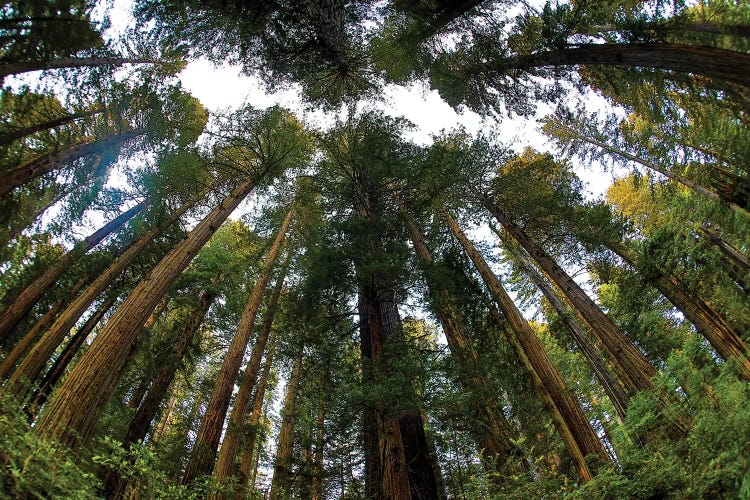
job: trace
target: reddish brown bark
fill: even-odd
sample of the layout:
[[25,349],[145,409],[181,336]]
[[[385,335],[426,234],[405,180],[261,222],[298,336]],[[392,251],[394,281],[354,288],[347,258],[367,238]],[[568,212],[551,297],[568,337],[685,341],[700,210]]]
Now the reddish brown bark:
[[54,394],[35,428],[42,435],[53,438],[74,449],[87,439],[104,407],[113,393],[125,364],[127,355],[137,338],[143,324],[149,314],[211,236],[254,187],[255,180],[246,180],[237,187],[194,228],[185,239],[180,241],[133,291],[106,324],[90,347],[75,366],[58,391]]
[[302,352],[295,358],[287,386],[282,413],[282,419],[279,434],[270,493],[270,500],[277,500],[281,498],[286,498],[286,489],[288,485],[291,462],[294,429],[296,413],[296,398],[298,390],[302,364]]
[[211,474],[217,452],[220,436],[231,398],[232,391],[240,369],[243,357],[252,333],[252,328],[260,305],[261,299],[281,248],[294,213],[294,205],[288,212],[265,259],[261,272],[255,283],[237,328],[237,332],[232,340],[219,372],[190,457],[183,479],[183,484],[190,484],[198,475]]

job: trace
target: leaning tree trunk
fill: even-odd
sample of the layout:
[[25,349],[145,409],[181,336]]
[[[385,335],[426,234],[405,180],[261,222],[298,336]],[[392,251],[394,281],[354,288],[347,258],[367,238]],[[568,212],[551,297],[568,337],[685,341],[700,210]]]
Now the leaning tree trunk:
[[586,333],[578,322],[571,317],[569,310],[550,285],[521,251],[510,244],[506,244],[505,248],[515,257],[526,273],[540,290],[565,324],[582,353],[589,362],[597,379],[612,403],[616,413],[621,421],[625,419],[629,399],[619,381],[611,372],[594,345],[590,342]]
[[151,272],[133,291],[105,325],[93,343],[75,366],[58,391],[54,394],[35,428],[41,435],[55,439],[74,449],[88,438],[97,420],[110,398],[125,366],[126,356],[135,342],[146,318],[207,241],[254,187],[256,180],[250,179],[242,183],[204,218],[200,223],[163,258]]
[[[669,276],[653,267],[649,272],[649,282],[667,298],[696,328],[709,342],[720,357],[735,364],[741,377],[750,380],[750,349],[736,328],[725,318],[700,298],[688,292],[682,284],[675,278]],[[607,244],[609,248],[632,267],[638,269],[635,263],[635,258],[629,250],[622,244]]]
[[44,334],[14,373],[7,385],[7,390],[22,398],[26,385],[24,381],[32,381],[39,375],[45,364],[81,316],[100,295],[130,264],[137,256],[141,254],[149,243],[159,236],[202,198],[209,190],[204,190],[179,208],[158,225],[150,230],[134,242],[87,287],[66,309],[55,322]]
[[731,244],[723,239],[719,234],[712,230],[704,224],[700,230],[701,236],[717,248],[722,256],[722,264],[731,278],[746,292],[750,291],[749,289],[750,281],[750,259]]
[[0,64],[0,85],[6,76],[35,71],[41,71],[55,69],[81,67],[99,67],[108,66],[117,67],[126,64],[154,64],[153,60],[147,59],[112,57],[67,57],[58,59],[42,61],[20,61]]
[[219,442],[235,382],[241,366],[242,360],[252,333],[252,328],[260,306],[261,299],[283,243],[294,213],[294,203],[286,215],[265,260],[261,272],[255,283],[237,328],[237,332],[233,338],[220,369],[189,460],[183,479],[183,484],[190,484],[197,476],[211,473],[216,456]]
[[275,286],[264,316],[263,326],[254,345],[245,373],[234,401],[227,428],[216,462],[214,470],[214,477],[218,480],[230,477],[234,475],[236,460],[248,407],[257,376],[260,369],[261,361],[267,345],[286,274],[287,262],[280,273]]
[[542,270],[566,296],[576,311],[591,329],[604,348],[623,386],[628,393],[653,389],[654,385],[652,379],[657,372],[642,353],[564,270],[535,242],[503,212],[486,197],[482,197],[483,204],[514,239],[527,251]]
[[291,462],[294,429],[296,413],[296,398],[298,390],[302,364],[302,353],[300,352],[295,359],[287,386],[282,413],[282,420],[279,434],[270,493],[270,500],[276,500],[287,497],[286,490],[288,485]]
[[89,142],[77,144],[62,152],[54,153],[30,160],[17,166],[8,174],[0,178],[0,197],[4,197],[13,190],[30,181],[70,163],[78,159],[94,153],[110,149],[128,140],[132,139],[145,133],[145,129],[138,129],[132,131]]
[[142,202],[124,212],[79,243],[61,257],[40,276],[22,291],[4,311],[0,317],[0,339],[3,341],[9,337],[20,322],[48,289],[55,283],[57,279],[75,263],[78,259],[119,228],[127,221],[144,209],[147,202]]
[[[523,473],[527,465],[522,453],[514,443],[515,433],[506,419],[501,405],[492,395],[490,382],[478,366],[479,356],[463,326],[459,321],[454,299],[446,288],[428,278],[428,286],[435,305],[437,315],[446,337],[451,354],[458,362],[460,370],[459,376],[464,390],[471,394],[472,402],[470,410],[476,422],[472,427],[475,439],[483,456],[483,463],[489,468],[500,471],[512,460],[518,462],[508,473]],[[404,206],[393,192],[406,223],[409,229],[415,252],[422,262],[428,265],[433,262],[432,256],[417,225],[409,218]]]
[[546,402],[553,416],[558,413],[562,419],[555,421],[559,432],[575,463],[582,480],[587,481],[593,477],[585,459],[586,455],[595,455],[603,462],[608,462],[610,458],[578,403],[568,390],[563,379],[550,359],[540,341],[504,289],[499,280],[447,211],[443,210],[443,215],[452,231],[479,272],[517,337],[528,360],[550,397]]
[[94,109],[77,113],[70,114],[57,118],[48,120],[29,126],[6,132],[0,134],[0,146],[4,146],[10,144],[15,141],[43,131],[48,130],[88,117],[95,115],[102,112],[102,108],[94,108]]

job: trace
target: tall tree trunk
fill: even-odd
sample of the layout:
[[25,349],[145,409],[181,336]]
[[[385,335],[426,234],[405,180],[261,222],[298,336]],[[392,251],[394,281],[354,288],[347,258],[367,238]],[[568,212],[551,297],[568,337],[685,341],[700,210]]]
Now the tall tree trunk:
[[276,500],[287,497],[286,489],[288,485],[293,442],[293,436],[296,413],[296,398],[298,390],[302,364],[302,351],[295,358],[287,386],[282,413],[282,420],[279,434],[270,493],[270,500]]
[[323,500],[323,484],[325,432],[325,416],[327,401],[327,395],[325,392],[327,385],[321,393],[317,414],[315,433],[315,449],[313,459],[313,471],[311,487],[311,500]]
[[690,45],[646,43],[632,44],[585,44],[578,47],[554,50],[527,55],[521,55],[514,58],[485,64],[470,71],[486,71],[529,70],[535,68],[557,66],[595,65],[641,67],[703,75],[715,79],[727,81],[746,87],[750,87],[750,74],[747,70],[750,65],[750,54],[713,47]]
[[149,243],[159,236],[199,201],[209,190],[205,190],[184,204],[159,224],[135,241],[86,288],[66,309],[43,335],[12,376],[7,386],[9,391],[20,397],[24,394],[24,384],[19,384],[19,381],[36,379],[46,363],[80,317],[100,295],[130,264],[136,256],[140,255]]
[[620,420],[624,420],[626,416],[626,410],[629,403],[629,399],[619,381],[611,372],[594,345],[590,342],[586,333],[580,325],[571,316],[569,310],[550,285],[522,252],[511,244],[506,244],[505,248],[511,253],[555,310],[565,324],[582,353],[589,362],[595,376],[609,398]]
[[[741,377],[750,380],[750,349],[736,328],[725,318],[704,301],[690,293],[676,278],[668,276],[656,268],[651,268],[647,274],[649,282],[663,294],[696,328],[709,342],[720,357],[735,364]],[[621,243],[606,245],[632,267],[638,270],[634,255]]]
[[180,241],[133,291],[106,324],[90,347],[75,366],[58,391],[54,394],[35,428],[42,435],[53,438],[74,449],[88,438],[98,418],[113,392],[124,368],[127,354],[137,339],[144,321],[162,297],[212,235],[255,186],[255,178],[241,183],[193,229],[185,239]]
[[224,422],[230,402],[231,396],[252,331],[253,325],[260,306],[261,299],[283,243],[294,213],[294,201],[284,220],[266,257],[261,271],[255,283],[237,328],[237,332],[233,338],[220,369],[183,478],[183,484],[190,484],[198,475],[211,474]]
[[[458,362],[460,370],[459,377],[464,390],[471,394],[472,402],[470,409],[476,422],[472,427],[475,439],[483,456],[483,463],[489,468],[499,471],[508,464],[509,459],[519,463],[508,472],[521,473],[527,467],[522,453],[513,442],[515,433],[505,418],[501,404],[492,395],[491,384],[478,366],[479,356],[463,326],[459,321],[454,299],[446,288],[428,278],[428,286],[435,305],[437,315],[446,337],[451,354]],[[405,208],[394,192],[400,210],[409,229],[415,252],[421,261],[428,266],[433,262],[432,256],[418,227],[406,212]]]
[[58,300],[43,316],[36,321],[32,327],[6,357],[0,366],[0,380],[4,380],[18,361],[38,338],[44,330],[55,318],[67,303],[77,295],[81,288],[85,286],[89,279],[89,276],[85,276],[71,289],[68,292],[67,296]]
[[34,419],[49,397],[56,385],[67,369],[71,361],[79,351],[85,341],[107,312],[111,309],[115,302],[115,299],[106,299],[84,323],[68,342],[63,350],[41,381],[38,388],[31,396],[27,410],[31,418]]
[[279,275],[264,316],[263,326],[256,340],[249,360],[231,411],[228,426],[224,436],[224,440],[221,445],[214,470],[214,477],[218,480],[233,476],[241,438],[243,434],[243,425],[245,421],[248,407],[260,367],[262,358],[267,345],[285,278],[288,260]]
[[43,61],[20,61],[0,64],[0,84],[6,76],[24,73],[34,71],[40,71],[54,69],[82,67],[97,67],[110,66],[117,67],[126,64],[153,64],[155,61],[148,59],[130,58],[110,57],[65,57],[65,58]]
[[94,233],[75,245],[71,250],[63,255],[40,276],[22,291],[6,309],[0,314],[0,339],[4,341],[12,334],[15,328],[42,296],[70,266],[109,235],[116,231],[127,221],[143,210],[148,202],[142,202],[119,215]]
[[585,459],[586,455],[595,455],[604,463],[609,462],[609,457],[575,398],[570,394],[560,374],[548,356],[540,341],[504,289],[499,280],[447,211],[442,212],[452,232],[459,241],[479,272],[511,327],[523,349],[524,354],[550,398],[544,400],[553,416],[559,415],[560,419],[555,419],[557,428],[575,463],[582,480],[587,481],[593,477]]
[[748,292],[748,280],[750,280],[750,261],[747,256],[742,253],[732,245],[726,241],[717,233],[704,224],[700,231],[703,238],[718,248],[723,257],[722,262],[729,275],[744,291]]
[[254,466],[257,462],[257,457],[254,456],[256,449],[256,444],[265,398],[265,394],[268,384],[274,356],[274,340],[272,336],[268,342],[268,346],[266,358],[257,389],[256,389],[251,413],[247,423],[247,430],[240,467],[239,477],[239,483],[241,487],[239,495],[243,493],[242,489],[247,488],[251,493],[253,488],[250,483]]
[[30,181],[70,163],[78,159],[94,153],[106,151],[145,133],[145,128],[135,130],[93,141],[77,144],[64,151],[50,154],[30,160],[17,166],[9,173],[0,178],[0,197],[4,197],[14,189]]
[[654,388],[652,379],[657,372],[644,355],[561,267],[535,242],[501,210],[486,197],[482,197],[483,204],[506,230],[531,256],[540,268],[565,295],[602,345],[614,367],[617,374],[625,390],[630,394],[643,390],[650,390]]
[[48,120],[26,127],[20,128],[3,133],[0,133],[0,146],[4,146],[10,144],[15,141],[32,135],[39,132],[52,129],[81,119],[95,115],[102,112],[104,108],[95,108],[90,110],[66,115],[53,119]]

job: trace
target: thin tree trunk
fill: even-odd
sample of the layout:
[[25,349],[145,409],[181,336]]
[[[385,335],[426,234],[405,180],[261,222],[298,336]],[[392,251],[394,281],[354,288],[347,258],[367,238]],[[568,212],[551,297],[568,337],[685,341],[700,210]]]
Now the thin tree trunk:
[[36,178],[53,171],[78,159],[94,153],[108,150],[122,143],[145,133],[145,129],[139,129],[89,142],[77,144],[62,152],[53,153],[30,160],[15,167],[10,173],[0,177],[0,197],[4,197],[13,190]]
[[84,292],[73,301],[46,332],[18,368],[8,383],[9,391],[20,396],[23,391],[23,385],[17,385],[20,380],[34,380],[42,370],[45,364],[81,316],[100,295],[130,264],[144,249],[149,243],[159,236],[202,198],[209,190],[205,190],[184,204],[158,225],[150,230],[134,242],[111,264],[100,274]]
[[572,318],[568,309],[549,284],[522,252],[511,245],[506,243],[505,248],[513,255],[558,314],[565,324],[582,353],[589,362],[594,374],[610,400],[621,422],[625,419],[629,399],[623,388],[617,379],[611,372],[594,345],[589,340],[581,325]]
[[109,400],[125,365],[126,356],[137,339],[144,321],[162,297],[212,235],[255,186],[255,178],[242,183],[195,227],[184,240],[180,241],[133,291],[117,310],[101,331],[94,342],[75,366],[59,390],[54,394],[40,418],[36,428],[41,435],[53,438],[74,449],[87,439],[104,407]]
[[499,307],[510,324],[521,345],[529,363],[545,388],[550,399],[545,401],[553,416],[557,413],[560,417],[556,422],[558,430],[574,461],[582,480],[587,481],[592,478],[591,470],[585,460],[586,455],[595,455],[604,463],[609,462],[609,456],[574,397],[570,394],[561,376],[547,354],[539,340],[485,261],[449,214],[443,210],[442,212],[452,232],[459,241],[481,275],[483,280],[492,293]]
[[214,470],[214,477],[219,480],[233,476],[238,451],[240,447],[240,441],[243,434],[243,424],[246,419],[247,410],[260,368],[261,362],[271,331],[275,314],[282,291],[286,274],[287,262],[280,273],[275,286],[264,316],[263,325],[254,345],[231,412],[228,425],[219,452]]
[[[653,268],[649,270],[649,282],[663,294],[696,328],[703,335],[722,358],[735,364],[741,377],[750,380],[750,349],[734,326],[700,298],[688,292],[682,284],[675,278],[668,276],[657,269]],[[608,244],[609,248],[633,268],[638,269],[635,263],[635,259],[631,252],[622,244]]]
[[591,329],[606,351],[625,390],[630,394],[643,390],[650,390],[654,388],[652,379],[657,372],[644,355],[561,267],[535,242],[503,212],[486,197],[482,197],[483,204],[506,230],[531,256],[540,268],[565,295],[572,304],[575,310]]
[[68,342],[66,346],[55,362],[41,381],[38,389],[32,394],[27,410],[33,420],[45,403],[72,360],[79,351],[86,339],[98,324],[106,313],[111,309],[115,302],[115,299],[108,299],[100,305]]
[[277,500],[281,498],[286,498],[291,461],[296,410],[296,398],[298,390],[302,364],[302,351],[295,358],[287,386],[282,413],[282,420],[279,434],[270,493],[270,500]]
[[52,129],[102,112],[102,108],[95,108],[95,109],[67,115],[58,118],[52,119],[29,126],[10,131],[0,134],[0,146],[4,146],[10,144],[15,141],[32,135],[39,132]]
[[108,236],[117,230],[130,219],[143,210],[147,202],[142,202],[124,212],[79,243],[61,257],[40,276],[22,291],[4,311],[0,317],[0,338],[4,341],[9,337],[20,322],[48,289],[54,284],[59,277],[73,265],[76,261]]
[[287,214],[265,259],[261,272],[255,283],[237,328],[237,332],[233,338],[220,369],[185,472],[183,478],[183,484],[190,484],[197,476],[211,473],[216,456],[222,429],[230,402],[232,393],[247,345],[252,334],[252,329],[267,283],[276,261],[294,213],[294,204]]
[[750,260],[736,248],[722,238],[719,234],[712,230],[704,224],[700,231],[703,238],[718,248],[722,255],[722,263],[730,276],[744,291],[748,291],[748,279],[750,279]]
[[311,500],[323,500],[323,484],[324,458],[325,416],[327,401],[327,394],[324,392],[328,389],[326,383],[320,398],[317,414],[315,436],[315,448],[313,460],[313,471],[311,487]]
[[82,67],[97,67],[110,66],[117,67],[126,64],[153,64],[155,61],[148,59],[130,58],[110,57],[67,57],[58,59],[45,61],[22,61],[0,64],[0,84],[6,76],[24,73],[34,71],[40,71],[54,69]]

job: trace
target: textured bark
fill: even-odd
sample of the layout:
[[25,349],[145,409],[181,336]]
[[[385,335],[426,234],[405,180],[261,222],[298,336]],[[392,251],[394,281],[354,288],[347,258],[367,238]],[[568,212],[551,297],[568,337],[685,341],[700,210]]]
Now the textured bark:
[[5,340],[12,334],[15,328],[48,289],[56,282],[58,278],[72,266],[76,261],[108,236],[117,230],[127,221],[144,209],[146,202],[142,202],[119,215],[94,233],[75,245],[71,250],[63,255],[40,276],[24,289],[4,311],[0,317],[0,339]]
[[580,325],[572,318],[568,309],[549,284],[528,259],[521,251],[514,248],[510,245],[505,246],[522,266],[527,274],[539,289],[566,325],[581,352],[588,360],[594,374],[612,403],[618,416],[621,421],[625,419],[629,399],[622,386],[601,357],[595,346],[589,340],[587,334]]
[[198,225],[163,258],[151,272],[133,291],[106,324],[90,347],[75,366],[58,391],[54,394],[40,418],[36,428],[41,435],[53,438],[74,449],[87,439],[104,407],[112,395],[124,367],[127,354],[137,339],[143,323],[159,301],[212,235],[253,188],[255,180],[247,180],[234,189],[232,193],[209,213]]
[[15,141],[32,135],[39,132],[52,129],[102,112],[102,108],[96,108],[91,110],[78,113],[70,114],[57,118],[48,120],[29,126],[10,131],[0,134],[0,146],[4,146],[10,144]]
[[114,281],[146,247],[149,243],[159,236],[205,195],[208,189],[184,204],[158,225],[150,230],[134,242],[87,287],[66,309],[46,332],[18,368],[9,381],[8,390],[22,397],[24,387],[16,385],[17,381],[25,379],[32,380],[36,378],[43,368],[45,364],[81,316],[101,294],[105,289],[111,285]]
[[539,267],[564,294],[573,306],[575,310],[591,329],[593,333],[601,343],[621,382],[626,391],[631,394],[643,390],[650,390],[654,388],[652,379],[657,372],[643,354],[577,284],[552,258],[500,209],[484,196],[483,204],[506,230],[530,255]]
[[534,68],[554,66],[596,65],[641,67],[703,75],[708,77],[731,82],[746,87],[750,87],[750,54],[712,47],[690,45],[637,43],[635,44],[590,44],[568,49],[556,50],[520,56],[491,65],[485,65],[485,70],[504,71],[512,69],[529,70]]
[[0,83],[6,76],[34,71],[39,71],[64,68],[85,67],[95,67],[110,66],[117,67],[126,64],[147,64],[155,62],[148,59],[108,57],[92,57],[86,58],[68,57],[53,60],[41,61],[23,61],[0,64]]
[[294,205],[288,212],[265,259],[261,272],[255,283],[237,328],[237,332],[233,338],[220,369],[189,460],[183,479],[183,484],[190,484],[197,476],[211,473],[216,456],[222,429],[226,416],[235,382],[241,366],[242,360],[252,333],[252,328],[260,305],[261,299],[283,243],[294,213]]
[[582,480],[587,481],[591,479],[591,472],[584,458],[589,454],[597,455],[602,462],[608,462],[609,458],[603,446],[579,405],[569,392],[560,374],[548,356],[540,341],[504,289],[499,280],[450,215],[445,211],[442,212],[452,232],[459,241],[479,272],[521,345],[524,354],[533,370],[549,397],[545,402],[554,417],[558,414],[559,420],[555,419],[556,426],[574,461]]
[[302,364],[302,355],[300,352],[295,359],[287,386],[282,413],[282,419],[279,434],[270,493],[270,500],[276,500],[286,497],[285,491],[288,486],[289,474],[290,470],[296,410],[296,398],[298,390]]
[[722,264],[731,278],[745,291],[749,291],[750,269],[750,261],[747,256],[742,253],[732,245],[726,241],[717,233],[705,225],[703,225],[700,231],[703,238],[704,238],[718,249],[722,256]]
[[[518,465],[510,473],[520,473],[525,469],[526,463],[520,450],[513,443],[515,433],[505,418],[501,404],[492,395],[491,385],[488,379],[478,366],[479,356],[463,326],[458,320],[458,314],[455,307],[455,302],[449,291],[428,278],[428,287],[435,303],[436,313],[446,337],[451,354],[458,362],[460,369],[459,375],[461,384],[465,391],[471,395],[472,402],[470,410],[475,422],[472,428],[476,442],[483,457],[483,462],[489,469],[501,470],[511,460],[518,461]],[[420,230],[408,214],[394,191],[400,210],[409,229],[415,252],[421,261],[427,264],[432,263],[433,259]]]
[[84,323],[69,341],[64,349],[55,361],[55,362],[40,382],[39,387],[30,397],[30,403],[27,408],[28,412],[33,419],[38,414],[39,409],[43,407],[52,391],[69,366],[72,360],[79,351],[86,339],[98,324],[106,313],[111,309],[115,302],[115,299],[108,299],[100,305],[97,309]]
[[[657,269],[650,269],[648,274],[650,283],[656,288],[678,309],[682,312],[685,316],[708,341],[716,351],[723,359],[735,363],[741,377],[750,380],[750,349],[743,339],[738,330],[725,318],[704,301],[690,293],[686,289],[676,278],[668,276]],[[629,250],[621,244],[612,244],[608,247],[626,262],[636,269],[635,258]]]
[[220,480],[234,475],[235,465],[248,407],[260,367],[262,358],[266,349],[279,300],[283,287],[286,271],[286,264],[278,278],[264,316],[263,325],[255,343],[231,411],[228,426],[219,452],[214,470],[214,477]]
[[144,128],[89,142],[76,144],[64,151],[50,154],[28,161],[17,166],[8,174],[0,178],[0,197],[4,197],[13,190],[32,180],[59,168],[87,155],[107,150],[145,133]]

